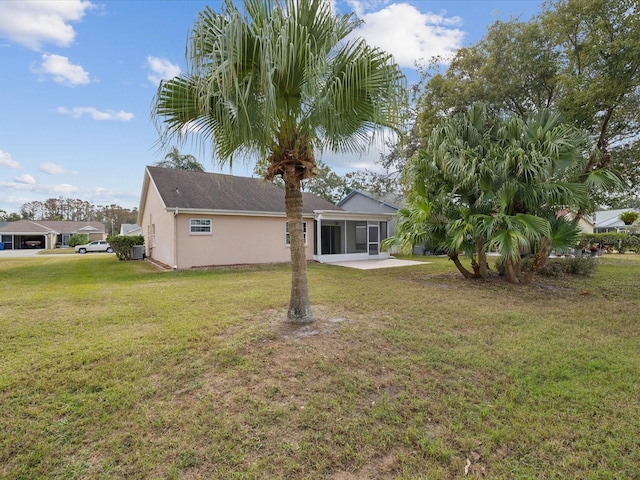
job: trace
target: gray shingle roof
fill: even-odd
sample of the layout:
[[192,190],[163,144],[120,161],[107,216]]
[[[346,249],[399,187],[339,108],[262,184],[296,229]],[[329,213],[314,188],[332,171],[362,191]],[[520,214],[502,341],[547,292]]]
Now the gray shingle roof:
[[[261,179],[228,175],[149,166],[147,169],[166,207],[171,208],[210,210],[285,213],[285,191],[270,182]],[[303,193],[303,211],[308,214],[316,210],[343,210],[325,199],[309,193]]]
[[621,227],[625,226],[624,222],[620,219],[620,215],[624,212],[632,210],[640,213],[640,209],[630,208],[622,209],[607,210],[597,211],[594,213],[595,223],[595,228],[617,227]]
[[10,222],[0,228],[3,233],[33,233],[33,234],[53,232],[58,233],[70,233],[82,232],[89,233],[92,231],[97,231],[101,233],[105,233],[105,226],[99,222],[54,221],[40,221],[20,220],[15,222]]

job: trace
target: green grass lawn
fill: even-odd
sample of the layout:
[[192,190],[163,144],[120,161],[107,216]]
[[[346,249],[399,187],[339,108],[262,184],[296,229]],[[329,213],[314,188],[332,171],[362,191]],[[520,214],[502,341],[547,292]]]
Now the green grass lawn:
[[533,285],[513,287],[504,283],[463,280],[446,259],[430,257],[420,266],[364,271],[314,264],[309,267],[311,295],[317,322],[297,329],[283,323],[288,302],[290,274],[288,265],[163,273],[144,262],[118,262],[113,254],[42,256],[0,260],[0,478],[95,479],[122,478],[302,479],[446,479],[465,478],[518,479],[632,479],[640,476],[640,257],[631,255],[604,257],[598,273],[590,278],[536,280]]

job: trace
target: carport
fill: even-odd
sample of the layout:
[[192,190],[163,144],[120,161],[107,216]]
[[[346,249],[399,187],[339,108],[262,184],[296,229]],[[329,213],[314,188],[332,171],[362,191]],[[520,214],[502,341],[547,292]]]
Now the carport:
[[34,249],[43,249],[47,248],[47,235],[21,234],[3,234],[0,239],[5,250]]

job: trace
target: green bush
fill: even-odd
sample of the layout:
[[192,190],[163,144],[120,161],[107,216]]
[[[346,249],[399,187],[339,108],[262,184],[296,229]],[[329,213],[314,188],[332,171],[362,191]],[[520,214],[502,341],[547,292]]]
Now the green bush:
[[589,276],[593,275],[597,270],[599,264],[597,258],[587,257],[577,257],[573,258],[568,258],[561,261],[566,262],[566,273],[574,275]]
[[70,247],[74,247],[78,245],[83,245],[89,243],[89,238],[87,234],[72,234],[69,239],[68,244]]
[[[537,275],[548,277],[557,277],[565,275],[571,275],[590,276],[598,269],[598,262],[596,258],[588,257],[565,257],[563,258],[549,258],[544,267],[538,268]],[[533,256],[529,256],[522,259],[521,264],[521,268],[522,272],[526,272],[530,270],[533,262]],[[501,276],[504,276],[504,267],[501,261],[496,262],[496,269]]]
[[144,238],[142,235],[134,236],[122,236],[119,235],[115,236],[110,236],[107,240],[113,249],[116,255],[119,260],[130,260],[133,246],[138,245],[144,245]]

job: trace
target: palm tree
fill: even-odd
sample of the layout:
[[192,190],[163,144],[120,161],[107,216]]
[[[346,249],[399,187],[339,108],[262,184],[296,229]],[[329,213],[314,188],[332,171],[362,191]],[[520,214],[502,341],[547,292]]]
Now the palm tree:
[[[418,205],[410,206],[401,216],[398,232],[407,240],[419,233],[444,248],[464,276],[488,277],[486,251],[495,248],[500,254],[507,278],[510,282],[519,283],[526,279],[522,274],[520,264],[521,253],[531,250],[536,252],[535,269],[553,245],[558,245],[563,238],[568,241],[576,238],[556,222],[549,222],[549,215],[562,208],[585,208],[589,201],[585,183],[568,181],[585,159],[581,154],[586,139],[574,129],[563,125],[558,116],[548,111],[542,111],[528,122],[516,117],[490,122],[482,105],[474,105],[467,113],[449,118],[433,130],[425,150],[418,153],[409,164],[418,198],[429,207],[429,215]],[[474,274],[462,269],[457,257],[462,252],[469,252],[471,244],[476,248],[470,255]],[[416,219],[430,223],[428,227],[410,224]],[[563,235],[555,235],[552,226],[562,230]]]
[[178,148],[174,146],[162,161],[157,162],[156,165],[160,167],[181,169],[186,170],[200,172],[204,172],[204,168],[193,155],[188,154],[186,155],[180,154]]
[[285,206],[289,227],[291,248],[292,282],[288,319],[293,322],[314,321],[309,300],[303,231],[301,182],[312,177],[316,166],[315,152],[323,150],[354,152],[369,144],[372,133],[382,133],[399,126],[406,95],[405,78],[389,54],[369,46],[360,38],[347,38],[361,23],[352,14],[337,16],[332,13],[329,3],[323,0],[245,0],[243,13],[227,0],[219,15],[207,7],[200,13],[193,29],[187,51],[189,68],[179,76],[160,84],[153,113],[163,136],[182,139],[196,132],[204,142],[211,142],[213,152],[221,165],[231,164],[236,156],[242,155],[246,159],[267,158],[266,179],[282,176],[285,186]]

